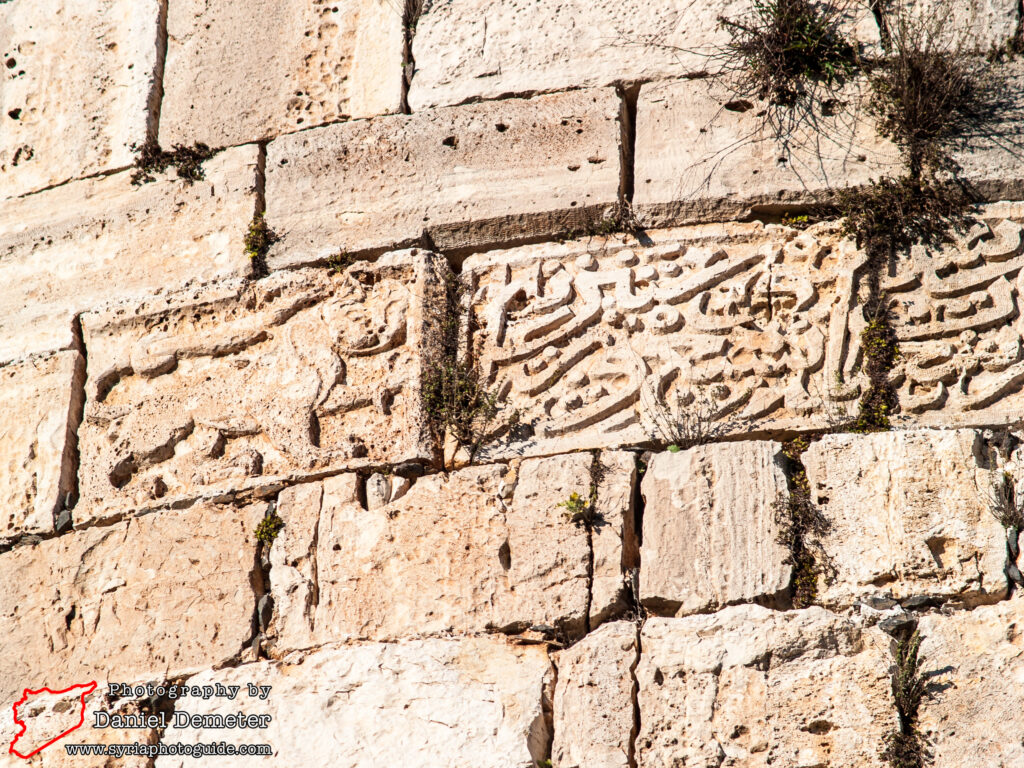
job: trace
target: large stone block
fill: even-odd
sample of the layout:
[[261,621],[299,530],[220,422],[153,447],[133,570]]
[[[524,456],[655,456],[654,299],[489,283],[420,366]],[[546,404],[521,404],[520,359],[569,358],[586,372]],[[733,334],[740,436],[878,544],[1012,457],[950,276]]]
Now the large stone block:
[[[413,109],[534,92],[702,75],[722,69],[721,55],[731,36],[719,20],[721,16],[743,22],[749,18],[750,3],[734,0],[719,0],[697,3],[686,0],[655,0],[651,2],[524,0],[490,0],[484,3],[467,0],[428,0],[418,21],[413,42],[413,56],[416,67],[408,99]],[[850,12],[843,23],[860,42],[876,44],[880,35],[867,7]]]
[[266,138],[332,121],[400,111],[402,92],[403,20],[402,3],[377,0],[262,0],[240,4],[224,0],[178,0],[168,5],[168,43],[159,131],[162,144],[205,142],[211,146],[226,146]]
[[162,3],[156,0],[89,0],[85,2],[58,0],[46,4],[17,0],[0,4],[0,51],[3,63],[0,92],[0,199],[48,187],[70,179],[129,166],[133,160],[132,145],[144,143],[158,88],[156,83],[159,24]]
[[204,162],[205,180],[187,187],[170,172],[155,182],[138,187],[130,186],[128,172],[80,181],[26,197],[0,202],[0,284],[0,363],[32,353],[73,347],[75,341],[72,327],[75,314],[111,302],[159,293],[189,283],[249,273],[250,268],[243,241],[255,207],[257,147],[249,146],[228,150]]
[[[418,479],[403,493],[395,493],[382,505],[363,508],[355,475],[342,475],[282,491],[277,508],[286,525],[271,549],[271,591],[275,604],[273,634],[276,652],[352,637],[389,640],[412,635],[499,630],[518,631],[541,625],[575,636],[625,607],[624,574],[637,564],[631,507],[633,463],[625,464],[623,454],[604,455],[605,475],[597,484],[596,508],[603,518],[591,532],[567,520],[559,504],[575,492],[586,498],[593,482],[591,454],[526,460],[516,471],[501,465],[468,468],[446,475],[435,474]],[[591,545],[594,549],[593,570],[588,573]]]
[[373,265],[358,263],[343,273],[315,270],[279,273],[257,283],[230,283],[156,302],[131,311],[100,312],[82,318],[89,361],[85,418],[80,435],[82,501],[76,509],[76,523],[151,507],[177,504],[201,497],[216,498],[255,487],[278,487],[283,479],[312,478],[328,469],[433,458],[433,442],[420,401],[423,359],[433,341],[431,320],[423,308],[444,302],[441,278],[447,266],[441,258],[419,250],[390,254]]
[[[8,747],[0,756],[0,768],[23,768],[26,764],[38,768],[106,768],[113,764],[127,768],[148,768],[152,763],[149,757],[127,754],[115,758],[115,754],[91,756],[69,755],[65,749],[68,744],[104,745],[109,749],[131,749],[133,744],[154,745],[157,740],[156,728],[94,727],[97,712],[102,712],[118,716],[137,717],[141,712],[138,701],[129,699],[114,700],[109,694],[106,679],[92,680],[63,694],[21,692],[26,701],[18,707],[18,718],[24,724],[24,732],[18,736],[22,728],[14,722],[14,708],[6,705],[0,712],[0,744]],[[9,751],[11,746],[21,755],[33,755],[30,762]],[[85,693],[91,687],[88,683],[96,683],[91,692]],[[57,689],[64,690],[71,687],[70,683]]]
[[813,203],[834,189],[860,185],[885,174],[899,175],[900,163],[897,148],[876,136],[873,122],[863,111],[866,86],[859,82],[849,87],[851,106],[832,116],[785,123],[785,134],[778,140],[766,105],[738,98],[725,84],[711,79],[644,84],[637,99],[634,210],[646,226],[662,226],[694,221],[743,219],[756,210],[771,212],[787,205]]
[[864,435],[830,435],[815,443],[803,455],[813,501],[829,523],[828,531],[813,541],[825,554],[820,599],[827,605],[846,605],[870,595],[889,594],[898,599],[916,595],[950,598],[969,604],[1003,598],[1007,585],[1003,570],[1006,554],[1006,538],[990,507],[999,473],[988,468],[979,433],[969,430],[915,430]]
[[267,146],[267,222],[281,237],[268,256],[271,267],[311,263],[339,253],[371,252],[419,242],[425,232],[444,251],[525,239],[578,228],[609,213],[619,200],[623,144],[622,103],[611,88],[486,103],[334,125],[279,138]]
[[744,442],[710,444],[679,452],[657,454],[650,462],[641,487],[645,502],[640,597],[645,606],[659,613],[679,616],[713,610],[732,603],[771,600],[787,589],[790,581],[789,551],[780,544],[774,504],[788,493],[779,444],[770,441]]
[[876,629],[862,629],[852,621],[817,608],[781,613],[756,606],[736,606],[711,614],[678,619],[652,618],[645,623],[641,636],[642,655],[637,670],[641,729],[637,741],[637,765],[643,768],[667,768],[680,765],[807,766],[843,765],[881,768],[884,764],[879,755],[884,734],[898,723],[890,687],[889,638]]
[[54,530],[55,516],[64,508],[67,494],[73,492],[75,480],[75,437],[83,402],[84,361],[78,352],[71,351],[0,368],[0,411],[3,415],[3,426],[0,430],[0,531],[0,545],[25,534],[51,534]]
[[552,764],[554,768],[629,768],[633,763],[633,740],[636,735],[636,726],[634,700],[636,683],[633,674],[639,659],[638,627],[631,622],[620,621],[604,625],[568,649],[558,653],[555,658],[558,674],[554,697],[554,738],[552,748]]
[[1022,736],[1022,714],[1024,706],[1024,602],[1018,597],[1010,601],[947,615],[929,614],[922,616],[919,626],[922,638],[920,650],[921,670],[928,682],[928,694],[920,708],[920,727],[933,753],[935,766],[961,766],[965,768],[988,768],[1024,765],[1024,740]]
[[[303,656],[295,654],[283,663],[264,662],[202,673],[188,680],[190,685],[236,685],[242,688],[236,701],[179,699],[176,710],[201,715],[244,713],[271,717],[265,729],[228,731],[211,727],[168,727],[162,736],[165,743],[198,744],[223,741],[234,744],[270,743],[277,764],[320,766],[341,765],[363,768],[400,765],[410,768],[435,768],[438,764],[471,765],[477,768],[532,768],[544,759],[550,731],[548,720],[552,667],[542,646],[512,646],[497,639],[421,639],[394,644],[363,644],[324,649]],[[195,764],[191,757],[160,757],[156,761],[157,768],[182,768]],[[217,757],[217,767],[232,768],[252,765],[254,757]],[[267,700],[246,696],[247,684],[269,686]]]
[[5,628],[0,641],[0,701],[10,702],[25,689],[47,685],[56,689],[102,677],[119,682],[193,673],[238,655],[251,635],[255,599],[252,581],[256,576],[253,533],[266,505],[237,508],[200,505],[186,511],[151,515],[104,527],[74,532],[30,546],[20,546],[0,556],[0,568],[7,574],[0,592],[0,620]]

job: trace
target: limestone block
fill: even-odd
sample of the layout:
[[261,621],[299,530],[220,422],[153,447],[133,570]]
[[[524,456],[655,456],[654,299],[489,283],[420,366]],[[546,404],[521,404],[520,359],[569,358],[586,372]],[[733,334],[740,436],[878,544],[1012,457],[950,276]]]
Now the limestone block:
[[830,435],[813,444],[803,456],[813,499],[831,527],[816,543],[824,552],[833,583],[822,585],[821,601],[827,605],[844,605],[874,594],[889,594],[898,599],[914,595],[928,595],[955,599],[969,604],[999,599],[1007,593],[1003,570],[1006,554],[1005,536],[989,507],[997,472],[986,467],[979,434],[971,430],[913,430],[862,435],[846,434]]
[[1024,764],[1024,741],[1021,736],[1024,672],[1024,602],[1019,597],[1013,600],[950,615],[925,614],[920,621],[922,671],[928,679],[929,694],[922,704],[919,715],[921,730],[929,741],[937,766],[962,766],[966,768],[991,768]]
[[168,512],[71,533],[30,546],[20,546],[0,556],[0,568],[8,575],[0,589],[0,619],[5,629],[0,641],[0,701],[10,702],[27,687],[84,683],[100,675],[117,682],[168,677],[195,672],[236,656],[250,637],[255,600],[252,583],[255,565],[253,531],[266,506],[259,504],[241,508],[200,505],[183,512]]
[[128,172],[75,182],[23,198],[0,202],[0,285],[0,363],[33,353],[73,347],[73,315],[112,302],[168,291],[185,284],[247,274],[251,269],[242,244],[255,206],[256,146],[227,150],[204,163],[205,180],[187,187],[170,172],[155,182],[138,187],[130,186]]
[[925,29],[939,33],[938,47],[942,50],[957,50],[985,52],[1000,48],[1019,32],[1020,8],[1016,0],[969,0],[965,2],[947,3],[936,0],[898,0],[880,9],[887,26],[896,26],[902,20],[913,28]]
[[614,90],[608,88],[486,103],[328,126],[279,138],[267,145],[267,223],[282,237],[267,257],[272,268],[309,263],[340,253],[370,252],[416,243],[426,231],[438,248],[447,251],[557,233],[604,217],[618,201],[623,144],[622,105]]
[[[532,768],[545,757],[549,727],[544,711],[549,708],[551,665],[542,646],[514,646],[495,639],[422,639],[394,644],[371,643],[323,649],[304,656],[294,656],[282,663],[262,662],[202,673],[188,680],[190,685],[241,685],[236,701],[179,699],[177,710],[197,714],[232,714],[271,715],[266,729],[226,731],[222,729],[167,727],[162,740],[187,744],[225,741],[235,744],[270,743],[276,761],[292,765],[340,765],[362,768],[401,765],[411,768],[435,768],[439,763],[484,768]],[[160,757],[156,761],[157,768],[183,768],[194,763],[191,757]],[[253,757],[217,757],[218,767],[233,768],[252,765]],[[266,700],[247,696],[247,684],[271,686]]]
[[625,607],[624,573],[637,564],[631,505],[633,465],[623,453],[602,459],[606,467],[595,506],[603,518],[589,538],[587,530],[566,520],[558,504],[575,492],[586,498],[592,483],[589,453],[524,461],[517,474],[501,465],[466,468],[446,475],[436,474],[419,478],[403,496],[380,507],[364,508],[359,499],[358,479],[353,474],[341,475],[283,491],[277,506],[286,526],[271,548],[271,591],[275,605],[272,636],[276,653],[345,638],[392,639],[449,632],[518,631],[541,625],[573,635],[581,635],[587,625],[589,548],[593,539],[593,597],[589,602],[591,627]]
[[[593,238],[561,244],[547,243],[471,256],[463,263],[463,276],[474,285],[472,307],[480,327],[473,335],[474,357],[510,408],[520,409],[522,422],[532,428],[508,444],[486,447],[480,456],[491,457],[557,453],[587,448],[675,442],[667,425],[679,421],[698,396],[709,401],[716,431],[746,433],[756,427],[808,429],[827,425],[829,411],[853,406],[861,376],[854,365],[860,354],[861,313],[856,310],[852,278],[865,256],[826,227],[802,232],[757,224],[730,224],[649,231],[646,245],[622,238]],[[834,390],[837,370],[847,377],[842,390]]]
[[789,552],[780,543],[773,504],[788,493],[779,444],[767,440],[709,444],[678,452],[659,453],[650,461],[640,489],[645,500],[640,597],[645,606],[659,614],[680,616],[717,609],[732,603],[771,599],[788,588],[790,580]]
[[[18,718],[24,723],[25,731],[13,745],[20,755],[36,752],[29,763],[8,750],[21,728],[14,721],[13,707],[6,705],[0,713],[0,743],[7,747],[0,756],[0,768],[21,768],[27,764],[41,768],[105,768],[111,764],[112,756],[88,757],[68,754],[64,747],[68,744],[99,744],[124,746],[138,742],[142,744],[156,744],[157,732],[152,728],[94,728],[96,712],[104,712],[120,716],[139,716],[140,710],[137,701],[124,699],[117,701],[108,696],[106,679],[92,680],[63,694],[20,692],[16,702],[24,695],[27,701],[18,707]],[[116,759],[116,765],[128,768],[149,768],[150,758],[142,756],[121,756]],[[70,683],[56,689],[63,690],[72,687]],[[60,738],[49,746],[42,746],[56,738]],[[81,726],[76,727],[84,715]]]
[[643,85],[637,100],[634,209],[647,226],[662,226],[699,220],[745,218],[755,209],[768,210],[789,204],[807,204],[833,189],[864,184],[880,175],[899,175],[899,155],[895,147],[876,136],[873,122],[863,112],[862,101],[869,97],[864,82],[851,84],[847,98],[853,105],[833,116],[799,122],[785,133],[786,147],[776,139],[763,104],[740,99],[722,83],[711,80],[684,80]]
[[[491,0],[483,3],[466,0],[428,0],[418,21],[413,42],[415,71],[408,99],[413,109],[543,91],[692,76],[720,70],[722,63],[717,55],[731,38],[718,21],[721,15],[741,22],[748,17],[751,4],[734,0],[695,3],[688,0],[657,0],[653,2],[571,1]],[[864,43],[877,43],[879,34],[867,8],[850,13],[846,22],[852,35]]]
[[74,437],[80,418],[83,397],[84,361],[78,352],[71,351],[0,368],[0,410],[3,426],[0,430],[0,509],[4,510],[0,523],[0,545],[25,534],[51,534],[54,530],[54,515],[63,510],[67,494],[74,490]]
[[620,621],[604,625],[568,649],[558,653],[555,658],[558,674],[554,697],[554,739],[552,747],[552,765],[556,768],[627,768],[631,765],[633,738],[636,734],[634,706],[635,683],[633,672],[639,659],[638,628],[631,622]]
[[667,768],[678,765],[809,766],[839,765],[884,766],[879,756],[883,735],[896,725],[897,717],[891,693],[889,638],[876,629],[861,629],[852,621],[817,608],[779,613],[757,606],[732,606],[716,613],[682,618],[651,618],[645,623],[641,636],[642,655],[637,670],[641,729],[637,741],[637,765],[643,768]]
[[161,3],[157,0],[90,0],[84,3],[70,0],[42,3],[15,0],[0,7],[0,52],[4,64],[0,78],[0,199],[38,190],[70,179],[126,167],[134,161],[131,145],[144,143],[157,96],[157,54]]
[[419,398],[423,359],[433,342],[424,308],[443,301],[440,277],[448,265],[432,253],[410,251],[390,254],[375,264],[357,263],[341,274],[322,269],[280,273],[257,283],[218,285],[174,298],[177,304],[158,301],[130,311],[95,313],[82,318],[90,362],[85,419],[80,435],[82,502],[76,510],[76,524],[134,510],[178,504],[196,498],[218,498],[251,488],[275,489],[285,479],[311,478],[328,469],[432,458],[433,444]]
[[262,0],[240,4],[226,0],[180,0],[168,5],[168,45],[159,128],[161,144],[204,142],[211,146],[227,146],[261,139],[333,121],[400,111],[401,104],[403,32],[401,3],[376,0],[287,0]]

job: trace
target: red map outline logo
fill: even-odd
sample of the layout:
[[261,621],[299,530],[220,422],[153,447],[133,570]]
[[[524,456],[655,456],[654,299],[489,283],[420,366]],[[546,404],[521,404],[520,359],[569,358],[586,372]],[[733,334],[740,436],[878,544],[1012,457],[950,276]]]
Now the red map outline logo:
[[[87,684],[74,685],[62,690],[54,690],[44,687],[37,690],[25,688],[21,699],[13,704],[14,721],[21,728],[10,744],[9,753],[26,760],[38,753],[83,725],[85,718],[85,696],[93,692],[97,686],[97,681],[91,681]],[[27,732],[27,724],[18,717],[18,708],[28,700],[29,696],[38,695],[44,692],[53,695],[59,695],[68,693],[78,688],[83,689],[79,697],[81,708],[79,722],[75,725],[26,755],[22,754],[15,749],[15,744]]]

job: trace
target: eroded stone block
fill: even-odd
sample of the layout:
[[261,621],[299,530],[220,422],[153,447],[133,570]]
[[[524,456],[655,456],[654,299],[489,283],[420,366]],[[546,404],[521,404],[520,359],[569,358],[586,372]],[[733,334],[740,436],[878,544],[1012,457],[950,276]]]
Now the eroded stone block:
[[604,217],[618,202],[623,145],[622,102],[611,88],[484,103],[329,126],[280,138],[268,144],[266,221],[282,237],[267,257],[271,267],[311,263],[339,253],[370,252],[417,243],[426,231],[438,248],[446,251],[558,233]]
[[0,411],[3,425],[0,432],[0,544],[26,534],[49,534],[54,531],[55,515],[65,508],[66,497],[74,488],[74,438],[81,412],[83,395],[84,361],[78,352],[69,351],[0,368]]
[[[234,730],[168,727],[163,740],[191,744],[219,741],[241,744],[270,743],[276,759],[303,765],[339,764],[367,768],[388,765],[435,768],[439,762],[483,768],[531,768],[546,757],[552,667],[542,646],[514,646],[497,639],[466,638],[416,640],[393,644],[370,643],[323,649],[306,655],[294,655],[282,663],[263,662],[198,674],[189,680],[190,685],[239,685],[243,691],[236,700],[179,700],[178,709],[195,714],[232,714],[271,715],[265,730]],[[192,764],[190,757],[157,757],[157,768],[183,768]],[[253,757],[217,757],[218,767],[251,766]],[[266,701],[245,696],[247,684],[271,686]]]
[[757,606],[733,606],[712,614],[675,619],[650,618],[641,632],[642,655],[637,670],[641,729],[637,741],[637,764],[643,768],[667,768],[678,765],[720,765],[726,761],[749,766],[775,765],[796,766],[847,765],[883,767],[879,754],[884,734],[898,723],[891,692],[889,638],[877,629],[862,629],[850,620],[817,608],[780,613]]
[[983,465],[986,460],[979,433],[969,430],[912,430],[865,435],[843,434],[826,436],[802,454],[813,499],[831,527],[815,543],[825,554],[820,600],[827,605],[848,605],[860,598],[885,593],[899,599],[914,595],[936,596],[971,603],[996,600],[1005,595],[1007,586],[1003,571],[1006,554],[1006,538],[990,507],[998,472]]
[[266,507],[259,504],[243,508],[200,505],[184,511],[150,515],[107,526],[72,532],[31,546],[20,546],[0,556],[0,568],[8,575],[0,589],[0,620],[5,628],[0,644],[0,701],[13,701],[25,687],[82,683],[101,675],[117,682],[168,677],[197,671],[238,655],[252,634],[255,556],[254,530]]
[[628,768],[631,764],[633,739],[636,730],[634,706],[635,681],[632,673],[639,659],[638,628],[633,622],[618,621],[602,626],[568,649],[555,655],[558,674],[554,697],[554,739],[552,747],[552,765],[556,768]]
[[771,441],[716,443],[674,453],[659,453],[650,461],[640,489],[645,500],[640,597],[645,606],[659,613],[679,616],[716,609],[732,603],[771,600],[787,589],[790,581],[789,551],[780,544],[774,504],[788,495],[779,444]]
[[260,282],[222,285],[175,298],[177,304],[154,302],[134,311],[98,313],[82,319],[90,361],[86,411],[80,438],[82,502],[76,510],[76,524],[114,513],[171,505],[200,497],[221,498],[234,492],[309,477],[330,468],[431,459],[434,445],[421,407],[420,388],[423,359],[433,341],[424,307],[444,303],[441,276],[448,265],[431,253],[414,251],[391,254],[372,265],[360,263],[339,274],[324,269],[281,273]]
[[[477,2],[467,0],[427,1],[416,27],[412,50],[416,67],[408,99],[413,109],[535,92],[700,75],[722,69],[721,52],[731,37],[718,20],[721,15],[742,22],[749,18],[750,4],[731,0],[696,3],[685,0],[656,0],[649,2],[524,0]],[[867,7],[850,11],[844,24],[859,42],[875,45],[880,35]]]
[[129,172],[75,182],[30,196],[0,203],[0,285],[0,363],[38,352],[70,348],[74,343],[72,324],[75,314],[108,303],[172,290],[187,283],[248,274],[250,267],[243,240],[254,211],[257,147],[247,146],[224,151],[204,163],[205,180],[188,186],[169,172],[153,183],[132,187]]
[[157,45],[161,7],[159,0],[90,0],[83,2],[60,0],[46,4],[16,0],[0,7],[0,52],[4,64],[0,76],[0,114],[3,120],[0,132],[0,199],[19,195],[79,177],[129,166],[134,161],[131,145],[144,143],[156,92]]
[[1024,764],[1024,742],[1020,736],[1024,701],[1024,603],[1019,597],[1010,601],[949,615],[925,614],[919,622],[921,670],[929,682],[930,694],[920,707],[920,727],[934,753],[934,765],[983,768]]
[[241,4],[223,0],[180,0],[168,5],[168,44],[160,118],[160,141],[164,144],[204,142],[211,146],[225,146],[253,141],[338,120],[396,112],[401,108],[403,31],[402,3],[377,0],[263,0]]
[[[631,455],[616,453],[602,455],[603,476],[597,483],[596,511],[602,516],[589,537],[585,527],[567,520],[561,503],[574,492],[587,499],[594,481],[590,453],[527,460],[515,471],[501,464],[467,468],[446,475],[434,474],[417,479],[408,490],[380,507],[363,508],[356,475],[341,475],[281,492],[278,511],[286,525],[271,549],[271,588],[275,606],[273,635],[277,653],[345,638],[391,639],[448,632],[519,631],[539,627],[579,636],[589,620],[592,627],[626,607],[624,575],[638,563],[631,505],[634,467]],[[594,546],[592,579],[588,579],[589,547]]]

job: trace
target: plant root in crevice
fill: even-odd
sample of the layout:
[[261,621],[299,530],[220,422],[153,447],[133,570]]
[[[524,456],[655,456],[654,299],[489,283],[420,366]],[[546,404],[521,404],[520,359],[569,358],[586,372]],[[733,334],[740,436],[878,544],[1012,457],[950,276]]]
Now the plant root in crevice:
[[892,691],[899,721],[898,726],[885,735],[880,757],[893,768],[924,768],[932,762],[926,739],[919,729],[918,719],[920,706],[927,693],[926,676],[921,672],[919,653],[921,638],[916,628],[912,626],[900,632],[896,640],[892,678]]

